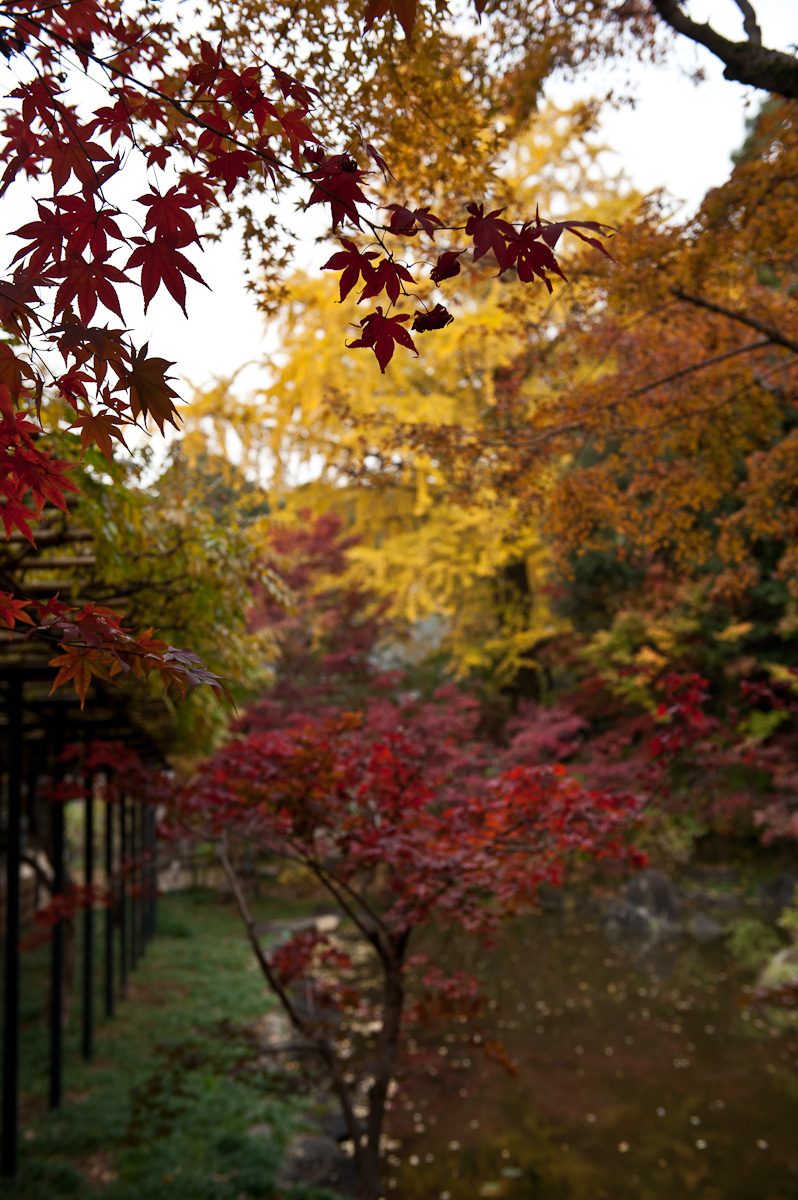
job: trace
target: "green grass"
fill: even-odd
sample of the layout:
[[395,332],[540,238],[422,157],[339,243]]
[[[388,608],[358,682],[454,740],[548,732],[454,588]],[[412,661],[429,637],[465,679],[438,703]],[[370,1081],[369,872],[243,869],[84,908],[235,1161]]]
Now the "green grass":
[[[3,1200],[86,1200],[101,1196],[106,1200],[233,1200],[275,1196],[319,1198],[333,1194],[319,1189],[276,1189],[275,1178],[289,1131],[302,1124],[303,1100],[287,1093],[285,1081],[256,1065],[251,1025],[272,1006],[236,912],[209,892],[167,896],[160,903],[159,930],[130,980],[127,999],[119,1002],[113,1020],[97,1019],[94,1062],[86,1064],[79,1057],[80,1007],[75,1003],[65,1032],[65,1101],[58,1111],[47,1111],[47,1034],[43,1020],[48,947],[26,954],[23,963],[23,1012],[20,1165],[17,1181],[0,1186]],[[263,899],[255,904],[257,918],[267,920],[308,910],[305,904]],[[271,1134],[250,1136],[246,1130],[259,1123],[271,1126]],[[94,1011],[102,1012],[99,978]],[[101,973],[102,953],[97,944],[97,976]]]

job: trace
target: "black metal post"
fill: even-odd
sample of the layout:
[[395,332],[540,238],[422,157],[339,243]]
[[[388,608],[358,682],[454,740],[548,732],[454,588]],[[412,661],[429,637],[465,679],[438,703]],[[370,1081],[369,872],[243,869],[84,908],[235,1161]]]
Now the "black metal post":
[[87,793],[85,801],[84,879],[88,891],[87,905],[84,914],[83,985],[82,1032],[82,1051],[84,1059],[91,1060],[93,1052],[93,1014],[94,916],[90,890],[93,886],[94,876],[94,808],[92,778],[86,777]]
[[151,812],[153,865],[152,870],[152,879],[153,883],[152,894],[152,934],[155,935],[157,925],[158,907],[158,868],[159,864],[157,836],[157,809],[153,806]]
[[[62,1100],[63,1063],[63,992],[64,970],[64,919],[59,919],[54,926],[51,955],[51,985],[50,992],[51,1004],[50,1027],[50,1107],[58,1108]],[[64,855],[64,802],[53,801],[52,823],[53,837],[53,900],[63,895],[65,880]]]
[[[26,792],[27,796],[26,810],[27,824],[27,830],[23,832],[23,840],[26,832],[28,840],[35,844],[40,832],[40,815],[39,782],[41,766],[41,760],[35,754],[36,764],[28,763]],[[42,886],[39,872],[34,872],[34,912],[42,906]],[[23,844],[23,853],[25,848]]]
[[144,945],[148,944],[152,935],[152,895],[155,889],[155,846],[154,831],[152,827],[152,810],[150,804],[143,804],[142,809],[142,819],[144,823],[144,877],[146,881],[144,896]]
[[19,1046],[19,983],[21,811],[23,734],[22,729],[22,680],[18,677],[9,680],[8,749],[8,787],[7,858],[4,996],[3,1091],[2,1128],[0,1132],[0,1176],[12,1179],[16,1174],[17,1162]]
[[119,895],[120,953],[120,981],[122,992],[126,991],[128,971],[128,929],[127,880],[128,858],[127,821],[127,798],[121,795],[119,803],[120,847]]
[[146,950],[146,935],[147,877],[148,868],[147,859],[147,843],[145,813],[145,806],[139,802],[138,811],[139,844],[140,848],[139,857],[139,927],[138,934],[139,954],[143,957]]
[[[114,921],[113,890],[113,806],[107,794],[105,809],[105,869],[107,900],[104,928],[105,938],[104,982],[105,1000],[105,1012],[108,1017],[114,1016],[114,960],[113,947]],[[108,789],[111,785],[110,778],[105,785]]]
[[136,800],[132,799],[130,807],[130,862],[131,866],[130,875],[131,907],[130,934],[130,959],[131,971],[136,969],[138,957],[138,881],[137,858],[138,846],[136,824]]
[[148,806],[147,811],[150,835],[149,841],[150,849],[150,883],[149,906],[149,932],[151,938],[155,935],[157,908],[158,878],[158,861],[157,846],[156,811],[154,806]]
[[148,813],[148,806],[141,805],[140,821],[142,846],[142,901],[141,924],[141,944],[143,954],[146,950],[149,939],[150,873],[150,843]]

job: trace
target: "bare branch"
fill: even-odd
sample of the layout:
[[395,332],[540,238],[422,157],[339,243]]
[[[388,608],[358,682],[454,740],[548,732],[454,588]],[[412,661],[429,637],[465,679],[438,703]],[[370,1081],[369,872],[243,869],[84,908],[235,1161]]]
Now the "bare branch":
[[297,1031],[316,1049],[325,1063],[343,1111],[347,1126],[354,1143],[356,1161],[360,1159],[361,1154],[359,1122],[354,1112],[351,1096],[333,1048],[327,1039],[316,1035],[297,1010],[290,997],[272,969],[258,936],[254,919],[251,914],[237,875],[231,863],[224,842],[219,842],[217,846],[218,853],[232,890],[257,960],[270,987],[279,1000]]
[[744,16],[744,27],[748,41],[734,42],[721,35],[707,23],[700,23],[693,20],[684,12],[677,0],[650,0],[652,6],[667,25],[674,31],[703,46],[724,63],[724,77],[790,99],[798,99],[798,58],[788,53],[763,46],[755,12],[748,0],[734,0]]
[[762,40],[761,29],[757,21],[756,13],[749,0],[734,0],[744,17],[743,28],[750,43],[757,45],[761,45]]

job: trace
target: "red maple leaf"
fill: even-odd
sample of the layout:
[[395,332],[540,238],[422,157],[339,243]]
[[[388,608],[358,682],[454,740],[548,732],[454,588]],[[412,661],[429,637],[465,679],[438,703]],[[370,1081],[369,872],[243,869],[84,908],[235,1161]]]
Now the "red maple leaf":
[[411,350],[417,355],[417,351],[409,332],[402,326],[411,318],[407,314],[391,317],[383,313],[382,307],[378,306],[376,310],[363,318],[360,323],[361,336],[351,343],[347,343],[348,348],[372,348],[380,366],[381,373],[385,373],[386,368],[392,357],[397,343]]
[[31,257],[27,268],[32,272],[38,272],[48,262],[56,261],[60,258],[63,242],[66,232],[66,219],[61,213],[52,211],[37,201],[39,220],[27,223],[14,232],[13,236],[31,239],[29,244],[18,250],[12,261],[16,262],[30,253]]
[[26,338],[30,336],[31,325],[40,323],[34,308],[41,301],[35,288],[50,285],[50,279],[29,268],[18,267],[15,271],[12,280],[0,280],[0,322],[7,329]]
[[395,16],[401,25],[406,38],[409,42],[411,38],[416,16],[417,0],[367,0],[364,12],[364,32],[368,32],[376,20],[390,12]]
[[207,287],[195,266],[178,250],[174,241],[170,238],[156,234],[152,241],[137,237],[132,240],[137,246],[126,263],[126,269],[141,266],[141,284],[145,311],[162,283],[186,314],[186,285],[184,275]]
[[362,292],[358,302],[379,295],[384,289],[392,304],[396,303],[401,292],[403,282],[414,283],[413,276],[404,266],[389,258],[383,258]]
[[93,192],[100,182],[97,169],[94,165],[95,161],[106,162],[113,166],[111,155],[100,145],[89,140],[86,126],[66,130],[54,124],[52,136],[42,140],[41,146],[43,155],[50,157],[54,194],[58,194],[66,184],[73,172],[86,191]]
[[180,186],[187,193],[198,200],[201,209],[204,213],[210,208],[214,207],[217,202],[215,191],[210,185],[205,175],[190,171],[183,171],[180,175]]
[[443,280],[457,276],[461,270],[461,266],[458,261],[459,257],[464,251],[449,250],[439,254],[436,264],[431,273],[430,278],[436,284],[440,284]]
[[56,379],[55,383],[61,393],[77,411],[78,406],[77,399],[87,400],[88,396],[86,384],[91,382],[91,377],[79,369],[78,365],[73,365],[68,372]]
[[80,489],[64,474],[75,466],[73,462],[53,458],[50,451],[44,451],[30,446],[16,449],[4,456],[4,466],[12,483],[16,483],[16,494],[19,499],[30,490],[38,513],[46,500],[66,513],[67,509],[64,492],[81,495]]
[[370,261],[378,257],[378,253],[374,251],[361,252],[355,244],[346,238],[338,238],[345,250],[337,252],[321,268],[343,271],[339,282],[340,296],[341,302],[357,284],[360,278],[367,284],[371,281],[374,275],[374,270]]
[[100,303],[121,318],[122,314],[115,284],[131,282],[121,270],[106,261],[96,260],[89,262],[81,258],[68,259],[61,265],[54,268],[53,274],[64,277],[59,287],[54,304],[54,311],[62,314],[76,298],[83,323],[90,321]]
[[100,650],[89,647],[78,647],[62,645],[63,653],[49,660],[49,665],[59,667],[49,695],[65,683],[71,681],[80,700],[83,710],[92,674],[108,679],[109,673],[106,663],[107,656]]
[[82,364],[91,353],[102,362],[128,360],[131,353],[123,341],[125,331],[121,329],[112,330],[107,327],[83,326],[72,314],[66,314],[62,322],[51,325],[47,335],[49,339],[56,342],[62,354],[72,353]]
[[604,255],[614,261],[606,247],[598,238],[589,236],[580,231],[588,230],[606,237],[615,232],[614,227],[593,221],[569,221],[542,223],[538,215],[536,219],[537,231],[542,239],[553,249],[563,232],[569,232],[590,245]]
[[33,606],[38,610],[40,624],[49,628],[62,621],[77,610],[69,606],[59,599],[59,592],[45,601],[32,601]]
[[178,395],[170,386],[166,374],[167,369],[174,364],[160,357],[148,358],[148,343],[136,352],[129,371],[123,370],[120,376],[120,386],[130,388],[130,409],[135,419],[141,414],[146,417],[151,416],[163,434],[164,423],[168,421],[176,427],[179,417],[173,401]]
[[365,140],[359,126],[356,126],[361,139],[361,144],[368,158],[372,160],[380,171],[386,184],[389,179],[396,181],[396,177],[393,174],[384,156],[369,142]]
[[116,439],[127,449],[121,427],[122,421],[118,416],[105,409],[96,414],[87,411],[79,414],[72,423],[71,428],[79,428],[81,432],[81,445],[84,452],[91,443],[96,443],[110,464],[112,460],[112,439]]
[[80,196],[58,196],[54,201],[55,207],[65,214],[63,224],[66,234],[66,249],[69,256],[78,257],[89,247],[93,257],[103,261],[108,257],[108,238],[121,243],[127,240],[121,232],[115,219],[119,214],[117,209],[106,207],[97,208],[93,199],[86,199]]
[[310,143],[321,144],[318,138],[309,127],[305,119],[307,112],[303,109],[290,109],[278,118],[285,137],[289,143],[294,161],[298,164],[301,147]]
[[[8,399],[9,403],[12,397],[18,397],[22,388],[24,379],[35,382],[35,373],[27,362],[15,355],[7,342],[0,342],[0,391],[5,386],[9,393]],[[0,398],[0,408],[4,407],[3,402]]]
[[0,592],[0,619],[11,631],[17,621],[32,625],[36,624],[25,610],[30,602],[24,598],[16,598],[9,592]]
[[26,540],[35,546],[35,540],[30,525],[30,521],[36,519],[36,514],[29,507],[13,496],[9,496],[6,492],[4,496],[4,502],[0,508],[0,515],[7,539],[15,529],[22,533]]
[[34,160],[31,154],[31,145],[27,138],[23,137],[14,142],[16,152],[8,160],[0,182],[0,197],[4,196],[6,192],[15,179],[21,169]]
[[513,226],[508,222],[499,218],[504,209],[494,210],[483,216],[483,205],[469,203],[466,210],[471,214],[466,225],[466,233],[474,239],[473,258],[475,262],[490,250],[494,253],[501,271],[505,270],[510,263],[510,253],[507,245],[517,237]]
[[99,130],[105,133],[109,133],[112,145],[122,138],[129,138],[132,130],[132,116],[135,111],[135,105],[128,94],[118,98],[113,105],[98,108],[87,125],[87,130],[93,133]]
[[303,84],[280,68],[268,64],[274,79],[284,99],[291,98],[306,111],[310,110],[320,94],[316,88]]
[[221,179],[224,183],[225,196],[229,199],[238,182],[248,177],[251,166],[259,161],[258,156],[247,150],[237,149],[232,151],[217,152],[208,168],[208,177],[216,179]]
[[519,280],[523,282],[532,282],[537,276],[545,285],[550,293],[552,290],[552,285],[545,272],[552,272],[564,279],[565,277],[557,262],[551,249],[538,238],[538,230],[531,226],[525,225],[518,236],[517,241],[512,248],[517,266]]
[[444,328],[454,320],[452,315],[442,304],[438,304],[428,312],[417,312],[413,320],[412,329],[416,332],[425,332]]
[[393,203],[384,207],[392,213],[389,227],[391,231],[404,236],[414,236],[421,227],[429,237],[434,238],[436,228],[442,226],[442,221],[426,206],[412,210],[402,205]]
[[181,191],[174,185],[163,195],[157,192],[151,192],[138,198],[137,202],[149,208],[144,225],[144,231],[154,229],[156,236],[171,239],[174,245],[184,247],[194,242],[201,244],[194,221],[187,210],[199,206],[200,202],[197,197]]
[[357,227],[361,227],[357,204],[371,205],[359,186],[365,175],[358,167],[356,161],[347,154],[333,156],[324,160],[310,173],[310,177],[316,184],[306,207],[319,203],[330,203],[332,223],[335,227],[347,218]]

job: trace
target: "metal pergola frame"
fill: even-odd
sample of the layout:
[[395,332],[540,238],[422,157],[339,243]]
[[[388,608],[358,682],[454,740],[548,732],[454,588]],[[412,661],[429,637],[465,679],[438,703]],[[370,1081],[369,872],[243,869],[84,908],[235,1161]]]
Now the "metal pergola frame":
[[[135,718],[131,696],[94,681],[82,711],[77,697],[64,689],[53,696],[47,694],[56,673],[34,643],[13,638],[0,652],[0,685],[5,687],[6,701],[0,716],[0,764],[5,791],[6,891],[4,943],[2,1105],[0,1128],[0,1178],[14,1178],[18,1161],[18,1124],[21,921],[20,890],[25,818],[31,824],[38,780],[67,773],[59,758],[65,745],[96,740],[121,741],[149,765],[164,765],[164,759],[154,741]],[[155,814],[151,806],[121,789],[119,804],[105,803],[103,870],[114,901],[104,910],[103,987],[105,1016],[113,1016],[118,987],[124,992],[128,978],[154,931],[156,912]],[[50,1106],[59,1107],[63,1096],[63,993],[65,962],[65,920],[59,919],[53,927],[50,967]],[[85,1060],[92,1058],[94,1037],[95,907],[88,903],[82,911],[82,996],[81,1051]],[[52,896],[63,894],[66,887],[64,801],[50,799]],[[96,806],[92,778],[81,776],[86,790],[83,805],[83,883],[91,888],[95,881]]]

